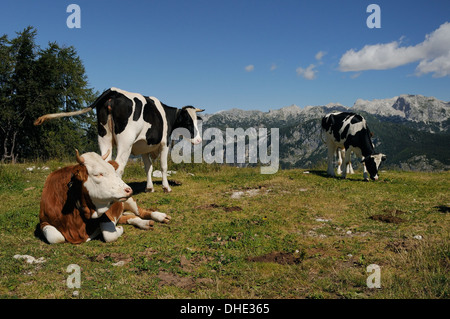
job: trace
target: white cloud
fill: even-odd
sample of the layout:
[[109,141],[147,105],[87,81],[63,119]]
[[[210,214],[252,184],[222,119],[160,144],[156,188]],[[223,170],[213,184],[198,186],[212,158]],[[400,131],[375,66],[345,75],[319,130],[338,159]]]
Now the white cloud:
[[344,72],[351,71],[380,70],[390,69],[407,64],[420,61],[416,69],[416,75],[420,75],[428,73],[434,73],[433,76],[438,77],[450,75],[450,64],[449,60],[450,54],[450,23],[446,22],[430,34],[427,34],[424,41],[414,46],[401,46],[401,40],[383,44],[367,45],[358,51],[352,49],[347,51],[341,58],[339,64],[339,69]]
[[254,65],[250,64],[249,66],[248,64],[245,68],[246,73],[247,72],[251,72],[254,71],[254,67],[255,69]]
[[277,65],[274,63],[273,63],[270,68],[270,71],[273,71],[277,69]]
[[437,78],[438,77],[442,77],[450,75],[450,51],[447,55],[443,55],[431,60],[422,60],[419,64],[416,69],[416,75],[418,76],[429,73],[433,73],[433,77]]
[[327,52],[321,51],[320,51],[315,55],[315,59],[318,61],[322,61],[321,60],[323,57],[324,56],[328,53]]
[[308,80],[312,80],[316,78],[317,70],[314,70],[315,66],[314,64],[310,64],[306,69],[300,67],[296,69],[297,75],[302,76],[306,79]]

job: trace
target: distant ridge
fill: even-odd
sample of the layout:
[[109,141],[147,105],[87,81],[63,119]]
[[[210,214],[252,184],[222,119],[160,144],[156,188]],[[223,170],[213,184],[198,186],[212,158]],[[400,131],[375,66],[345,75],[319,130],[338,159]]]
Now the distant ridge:
[[405,94],[385,99],[376,99],[371,101],[358,99],[351,108],[338,103],[332,103],[322,106],[308,106],[301,108],[296,105],[292,105],[266,112],[255,110],[248,111],[235,108],[206,115],[203,128],[215,127],[223,130],[227,127],[239,128],[260,127],[277,127],[280,131],[280,164],[282,168],[296,167],[303,168],[311,168],[323,163],[326,158],[326,148],[320,137],[320,120],[326,114],[333,111],[349,111],[359,113],[365,116],[371,130],[375,135],[373,139],[376,150],[389,155],[385,167],[407,170],[420,170],[425,171],[446,170],[450,169],[450,103],[431,97]]

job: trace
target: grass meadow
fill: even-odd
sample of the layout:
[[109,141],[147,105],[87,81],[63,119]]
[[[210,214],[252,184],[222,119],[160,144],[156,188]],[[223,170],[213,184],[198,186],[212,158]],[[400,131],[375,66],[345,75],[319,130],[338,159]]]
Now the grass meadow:
[[[326,177],[325,169],[309,170],[296,169],[280,170],[274,175],[262,175],[258,168],[240,168],[216,165],[170,165],[169,169],[178,171],[168,178],[175,183],[170,194],[163,193],[160,179],[154,177],[156,193],[145,193],[145,175],[142,162],[128,164],[123,180],[135,189],[134,197],[140,206],[154,208],[173,217],[170,224],[155,224],[154,230],[146,231],[124,224],[124,234],[116,242],[106,243],[100,239],[79,245],[66,244],[48,245],[38,232],[40,198],[45,179],[50,172],[71,163],[51,162],[0,166],[0,235],[2,246],[0,253],[0,298],[164,298],[239,298],[326,299],[449,298],[450,242],[449,238],[450,172],[433,173],[382,171],[378,182],[363,182],[361,171],[345,180]],[[67,287],[67,267],[72,263],[80,266],[81,288]],[[379,266],[380,288],[369,288],[366,281],[372,273],[366,270],[372,263]],[[28,264],[25,259],[16,259],[14,255],[30,255],[42,262]]]

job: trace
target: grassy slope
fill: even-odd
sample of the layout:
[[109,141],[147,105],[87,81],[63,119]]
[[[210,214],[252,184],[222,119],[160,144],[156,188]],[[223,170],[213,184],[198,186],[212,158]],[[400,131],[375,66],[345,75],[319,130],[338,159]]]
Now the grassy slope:
[[[285,170],[273,175],[261,175],[257,168],[238,168],[202,165],[171,167],[179,172],[171,177],[183,183],[172,187],[172,194],[164,194],[159,183],[154,194],[138,193],[135,197],[141,205],[169,213],[173,218],[170,225],[156,225],[154,231],[143,231],[128,225],[124,226],[124,235],[116,242],[107,244],[100,240],[78,245],[63,244],[50,246],[34,235],[38,220],[40,195],[46,175],[62,163],[49,162],[50,170],[26,171],[30,165],[0,166],[0,232],[2,247],[0,254],[0,298],[73,298],[71,289],[66,287],[67,265],[74,263],[81,267],[81,285],[78,298],[449,298],[449,240],[450,172],[436,173],[382,172],[379,182],[363,182],[359,173],[346,180],[324,177],[323,171]],[[290,253],[301,263],[287,264],[248,261],[248,258],[264,255],[275,251]],[[123,179],[137,189],[145,179],[143,168],[138,164],[129,164]],[[370,263],[381,266],[381,289],[369,289],[366,285],[366,268]],[[31,265],[12,257],[16,254],[26,254],[47,259],[43,264]],[[388,223],[368,218],[376,214],[393,215],[402,219],[402,223]],[[230,198],[234,191],[245,191],[240,199]],[[422,235],[422,240],[415,239],[414,235]],[[112,265],[122,260],[123,266]]]

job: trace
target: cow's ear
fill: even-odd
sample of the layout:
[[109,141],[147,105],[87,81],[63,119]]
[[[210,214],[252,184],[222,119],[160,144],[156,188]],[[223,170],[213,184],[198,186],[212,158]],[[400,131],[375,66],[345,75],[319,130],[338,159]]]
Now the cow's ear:
[[119,165],[116,161],[112,160],[108,161],[108,163],[112,165],[116,171],[118,169]]
[[382,156],[381,160],[384,161],[385,161],[387,157],[385,156],[387,155],[382,154]]
[[203,119],[199,116],[197,116],[197,120],[199,121],[203,121]]
[[76,166],[74,171],[73,173],[73,177],[71,177],[81,182],[83,182],[87,180],[87,170],[85,166],[81,164]]

